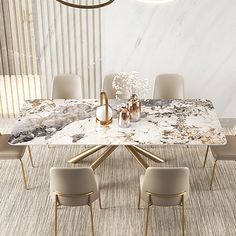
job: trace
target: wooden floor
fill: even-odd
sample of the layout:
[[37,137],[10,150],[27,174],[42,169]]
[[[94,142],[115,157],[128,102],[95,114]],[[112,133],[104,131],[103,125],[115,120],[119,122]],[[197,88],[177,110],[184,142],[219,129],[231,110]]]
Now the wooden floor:
[[[32,152],[36,167],[31,168],[27,152],[23,159],[25,166],[30,190],[24,190],[20,171],[20,161],[1,161],[0,168],[0,236],[34,236],[53,235],[53,206],[49,194],[49,171],[52,166],[73,166],[66,161],[84,148],[67,146],[49,148],[41,147],[32,147]],[[167,146],[148,149],[165,158],[166,162],[162,165],[150,161],[149,164],[153,166],[186,166],[190,168],[190,197],[187,203],[187,225],[186,234],[193,236],[213,235],[221,236],[236,235],[236,162],[219,163],[213,187],[213,191],[209,191],[209,178],[212,166],[212,157],[210,153],[205,170],[202,168],[205,151],[205,147]],[[101,192],[102,202],[105,209],[100,210],[97,201],[94,206],[94,212],[96,235],[105,236],[135,236],[144,234],[144,209],[137,210],[139,176],[144,173],[138,164],[123,147],[119,147],[96,171],[101,180]],[[74,235],[91,235],[89,213],[88,207],[60,207],[59,214],[59,235],[65,236]],[[181,235],[180,216],[180,207],[163,208],[151,207],[149,235],[171,235],[175,236]],[[82,161],[78,166],[88,166],[96,158],[97,154]],[[236,134],[236,129],[230,127],[226,121],[226,132]],[[1,132],[3,132],[3,123],[1,125]]]

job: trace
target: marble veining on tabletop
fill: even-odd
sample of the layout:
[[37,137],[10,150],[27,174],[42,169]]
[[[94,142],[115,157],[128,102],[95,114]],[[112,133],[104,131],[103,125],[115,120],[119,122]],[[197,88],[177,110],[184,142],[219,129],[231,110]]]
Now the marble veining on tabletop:
[[106,145],[159,145],[166,144],[211,145],[224,144],[226,141],[222,128],[213,107],[211,101],[204,99],[166,100],[154,100],[148,99],[142,101],[142,113],[141,120],[137,122],[132,122],[130,128],[121,128],[118,126],[117,113],[117,107],[124,101],[116,100],[109,100],[109,104],[112,108],[113,112],[113,123],[106,127],[102,127],[97,124],[95,116],[96,107],[99,106],[99,101],[95,99],[77,100],[50,100],[45,99],[41,100],[26,101],[22,109],[19,117],[12,131],[9,143],[21,145],[38,145],[42,144],[55,145],[80,144],[83,145],[95,145],[99,144]]

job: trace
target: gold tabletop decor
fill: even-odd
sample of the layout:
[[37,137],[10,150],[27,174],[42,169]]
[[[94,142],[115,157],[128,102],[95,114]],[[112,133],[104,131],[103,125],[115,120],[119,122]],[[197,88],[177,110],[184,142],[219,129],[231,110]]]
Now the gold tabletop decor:
[[[108,98],[105,92],[101,92],[100,95],[100,105],[96,110],[96,122],[100,124],[101,126],[105,126],[111,123],[112,123],[112,110],[109,106],[108,102]],[[103,104],[103,103],[105,99],[105,104]]]

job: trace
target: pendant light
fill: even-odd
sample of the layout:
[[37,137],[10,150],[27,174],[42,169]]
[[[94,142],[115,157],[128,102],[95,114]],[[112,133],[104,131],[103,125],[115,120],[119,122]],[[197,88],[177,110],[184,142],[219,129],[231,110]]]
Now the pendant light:
[[58,2],[69,7],[71,7],[81,9],[92,9],[101,8],[109,5],[113,2],[115,1],[113,0],[108,0],[105,2],[96,4],[92,4],[88,5],[79,3],[79,4],[74,3],[74,1],[72,0],[55,0]]
[[154,3],[158,4],[171,2],[175,0],[137,0],[137,1],[145,3]]

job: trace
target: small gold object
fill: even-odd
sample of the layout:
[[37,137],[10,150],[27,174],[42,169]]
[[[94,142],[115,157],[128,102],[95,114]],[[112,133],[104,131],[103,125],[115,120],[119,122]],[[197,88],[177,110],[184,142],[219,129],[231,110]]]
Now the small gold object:
[[118,117],[118,125],[123,128],[126,128],[130,126],[130,112],[127,105],[126,104],[122,104],[119,110]]
[[133,94],[129,100],[128,104],[129,106],[130,116],[130,120],[134,122],[139,121],[141,116],[141,103],[136,94]]
[[[111,123],[112,123],[112,109],[109,107],[108,100],[107,96],[105,92],[101,92],[100,95],[100,106],[97,108],[96,113],[96,122],[103,126],[105,126]],[[103,104],[104,98],[105,100],[105,104]]]

